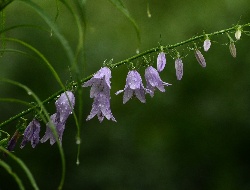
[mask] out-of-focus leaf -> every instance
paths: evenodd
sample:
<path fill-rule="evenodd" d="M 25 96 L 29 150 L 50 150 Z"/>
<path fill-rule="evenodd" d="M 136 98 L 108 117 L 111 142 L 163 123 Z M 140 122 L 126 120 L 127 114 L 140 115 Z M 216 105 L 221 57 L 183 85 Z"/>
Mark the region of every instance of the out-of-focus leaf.
<path fill-rule="evenodd" d="M 1 11 L 9 4 L 15 0 L 0 0 L 0 11 Z"/>
<path fill-rule="evenodd" d="M 121 11 L 130 21 L 133 25 L 136 31 L 138 42 L 138 46 L 140 46 L 141 40 L 141 38 L 139 28 L 137 24 L 133 18 L 130 14 L 127 8 L 126 8 L 121 0 L 108 0 L 117 7 L 117 9 Z"/>

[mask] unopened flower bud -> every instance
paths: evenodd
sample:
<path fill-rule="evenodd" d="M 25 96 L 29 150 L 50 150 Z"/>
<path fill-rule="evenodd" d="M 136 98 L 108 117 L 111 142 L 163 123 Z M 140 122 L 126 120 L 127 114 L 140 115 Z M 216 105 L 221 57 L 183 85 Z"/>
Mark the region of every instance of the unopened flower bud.
<path fill-rule="evenodd" d="M 206 39 L 204 42 L 204 46 L 203 44 L 204 48 L 204 51 L 208 51 L 210 49 L 211 43 L 210 39 Z"/>
<path fill-rule="evenodd" d="M 166 53 L 162 52 L 158 54 L 157 61 L 157 68 L 158 72 L 161 72 L 164 68 L 166 64 L 166 59 L 165 54 Z"/>
<path fill-rule="evenodd" d="M 233 42 L 231 42 L 229 46 L 229 49 L 231 54 L 235 59 L 236 57 L 236 48 Z"/>
<path fill-rule="evenodd" d="M 177 80 L 181 80 L 183 75 L 183 63 L 181 59 L 179 58 L 178 57 L 175 61 L 175 65 L 176 73 Z"/>
<path fill-rule="evenodd" d="M 206 62 L 204 57 L 198 49 L 195 51 L 195 56 L 198 62 L 202 67 L 206 67 Z"/>
<path fill-rule="evenodd" d="M 235 33 L 235 36 L 236 40 L 240 40 L 241 34 L 241 30 L 242 29 L 238 28 Z"/>

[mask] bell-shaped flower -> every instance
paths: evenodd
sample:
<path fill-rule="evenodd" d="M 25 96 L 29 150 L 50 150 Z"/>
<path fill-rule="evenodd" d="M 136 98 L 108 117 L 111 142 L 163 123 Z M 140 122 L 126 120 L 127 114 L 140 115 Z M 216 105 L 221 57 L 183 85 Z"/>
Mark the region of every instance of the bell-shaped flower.
<path fill-rule="evenodd" d="M 59 141 L 61 144 L 62 140 L 62 136 L 65 128 L 65 124 L 60 122 L 59 120 L 59 116 L 56 112 L 55 114 L 51 115 L 50 120 L 47 124 L 46 126 L 46 130 L 45 134 L 41 140 L 39 141 L 42 143 L 43 143 L 50 139 L 50 144 L 52 145 L 56 142 L 56 138 L 54 134 L 55 131 L 58 136 Z M 53 128 L 55 129 L 54 133 L 52 129 Z"/>
<path fill-rule="evenodd" d="M 87 121 L 91 119 L 92 119 L 96 114 L 100 122 L 102 122 L 105 116 L 108 120 L 112 119 L 111 120 L 116 122 L 116 121 L 112 114 L 110 107 L 110 97 L 107 97 L 104 93 L 100 92 L 94 99 L 94 101 L 92 105 L 92 109 L 89 116 L 87 117 Z"/>
<path fill-rule="evenodd" d="M 204 51 L 208 51 L 210 49 L 211 43 L 210 39 L 206 39 L 204 42 L 203 47 L 204 47 Z"/>
<path fill-rule="evenodd" d="M 157 68 L 158 72 L 160 72 L 164 69 L 166 64 L 166 59 L 165 54 L 166 53 L 162 52 L 158 54 L 157 61 Z"/>
<path fill-rule="evenodd" d="M 20 148 L 23 148 L 27 143 L 28 142 L 30 141 L 33 148 L 35 148 L 35 146 L 39 143 L 40 123 L 35 119 L 33 119 L 26 128 L 23 135 L 24 135 L 23 139 L 21 143 Z"/>
<path fill-rule="evenodd" d="M 206 67 L 206 62 L 204 57 L 198 49 L 196 49 L 195 52 L 195 56 L 198 62 L 202 67 Z"/>
<path fill-rule="evenodd" d="M 120 90 L 115 93 L 117 95 L 123 92 L 124 92 L 123 99 L 123 104 L 124 104 L 134 95 L 143 103 L 147 102 L 146 101 L 145 97 L 145 93 L 147 93 L 152 92 L 144 87 L 142 81 L 142 79 L 140 75 L 136 70 L 131 70 L 133 71 L 129 71 L 126 80 L 126 84 L 124 90 Z"/>
<path fill-rule="evenodd" d="M 92 86 L 90 92 L 90 97 L 93 98 L 97 96 L 100 92 L 104 92 L 109 98 L 110 94 L 111 84 L 110 80 L 111 76 L 111 72 L 109 68 L 107 67 L 102 67 L 97 73 L 93 75 L 93 77 L 82 85 L 82 87 L 85 87 Z"/>
<path fill-rule="evenodd" d="M 47 124 L 46 126 L 46 130 L 45 134 L 41 140 L 42 143 L 46 142 L 49 138 L 50 140 L 50 144 L 52 145 L 56 142 L 56 138 L 52 129 L 54 127 L 55 127 L 55 131 L 58 136 L 59 141 L 61 144 L 66 121 L 70 114 L 72 114 L 75 103 L 75 99 L 74 95 L 71 91 L 67 91 L 63 93 L 62 93 L 55 103 L 55 104 L 57 111 L 56 113 L 50 116 L 50 120 Z"/>
<path fill-rule="evenodd" d="M 62 93 L 55 103 L 57 111 L 57 113 L 59 116 L 59 120 L 61 123 L 65 123 L 70 114 L 72 114 L 75 103 L 75 99 L 74 95 L 71 91 L 67 91 L 63 93 Z"/>
<path fill-rule="evenodd" d="M 236 48 L 234 43 L 232 42 L 230 42 L 229 49 L 231 54 L 235 59 L 236 57 Z"/>
<path fill-rule="evenodd" d="M 162 81 L 157 70 L 154 67 L 150 66 L 146 68 L 145 73 L 145 77 L 147 85 L 147 89 L 151 90 L 150 91 L 149 93 L 152 98 L 154 96 L 154 92 L 155 88 L 158 88 L 161 92 L 165 92 L 165 90 L 164 86 L 168 86 L 172 84 L 167 83 Z"/>
<path fill-rule="evenodd" d="M 176 72 L 177 80 L 181 80 L 183 75 L 183 63 L 181 58 L 177 58 L 175 61 L 175 66 Z"/>

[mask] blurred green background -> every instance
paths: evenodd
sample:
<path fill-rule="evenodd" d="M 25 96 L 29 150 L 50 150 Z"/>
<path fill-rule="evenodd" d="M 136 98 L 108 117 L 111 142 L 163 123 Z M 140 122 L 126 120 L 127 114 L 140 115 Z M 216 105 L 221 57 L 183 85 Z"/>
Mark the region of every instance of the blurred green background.
<path fill-rule="evenodd" d="M 84 88 L 83 118 L 80 166 L 76 165 L 77 146 L 75 142 L 76 128 L 73 117 L 68 120 L 63 138 L 63 143 L 66 159 L 66 176 L 64 189 L 124 189 L 221 190 L 250 189 L 250 91 L 250 38 L 243 33 L 241 40 L 236 43 L 237 59 L 231 56 L 227 45 L 222 45 L 228 42 L 226 35 L 213 38 L 211 48 L 206 54 L 202 51 L 207 63 L 205 70 L 198 64 L 192 52 L 183 47 L 177 49 L 184 55 L 189 54 L 183 59 L 184 67 L 184 75 L 181 81 L 176 80 L 174 65 L 174 60 L 167 55 L 167 65 L 161 75 L 162 80 L 173 84 L 164 93 L 156 92 L 154 98 L 147 96 L 147 104 L 142 104 L 135 98 L 122 105 L 122 95 L 114 96 L 116 91 L 124 88 L 126 76 L 128 71 L 127 66 L 122 66 L 112 71 L 111 108 L 117 123 L 105 120 L 101 125 L 96 117 L 88 122 L 84 122 L 91 109 L 92 101 L 89 97 L 89 88 Z M 158 42 L 164 45 L 177 43 L 198 34 L 209 33 L 233 26 L 233 24 L 250 22 L 249 0 L 181 0 L 177 1 L 157 0 L 123 1 L 140 28 L 142 40 L 140 52 L 158 46 Z M 90 75 L 101 67 L 104 60 L 113 58 L 115 63 L 135 54 L 137 47 L 136 33 L 130 22 L 108 0 L 89 0 L 86 4 L 85 69 L 85 76 Z M 13 53 L 4 53 L 0 61 L 0 76 L 21 82 L 31 88 L 43 100 L 61 88 L 41 60 Z M 48 142 L 44 144 L 40 144 L 33 150 L 29 143 L 22 151 L 19 147 L 20 140 L 15 150 L 15 155 L 21 158 L 31 170 L 41 190 L 57 189 L 61 175 L 61 163 L 57 146 L 50 146 Z M 65 83 L 71 80 L 70 64 L 61 45 L 55 36 L 43 31 L 29 28 L 19 28 L 7 32 L 6 36 L 20 39 L 33 45 L 47 57 Z M 37 13 L 23 3 L 15 1 L 6 7 L 6 27 L 22 24 L 35 24 L 50 29 Z M 65 37 L 74 48 L 78 42 L 77 29 L 72 14 L 59 2 L 59 16 L 56 22 Z M 0 83 L 0 98 L 10 97 L 30 101 L 34 101 L 23 90 L 5 83 Z M 0 102 L 1 122 L 25 109 L 24 105 Z M 6 171 L 0 168 L 0 190 L 18 189 L 16 183 Z M 56 13 L 56 2 L 51 0 L 36 1 L 54 20 Z M 11 164 L 13 170 L 20 175 L 28 189 L 32 189 L 25 175 L 17 164 L 7 158 L 6 161 Z M 21 46 L 7 41 L 5 46 L 31 52 Z M 16 121 L 2 128 L 13 133 Z M 56 112 L 52 101 L 47 107 L 50 113 Z M 152 54 L 151 58 L 156 66 L 156 54 Z M 147 17 L 147 2 L 152 18 Z M 46 129 L 43 123 L 41 136 Z M 142 67 L 139 72 L 144 76 L 144 71 Z M 32 114 L 25 117 L 31 121 Z M 202 41 L 197 44 L 202 47 Z"/>

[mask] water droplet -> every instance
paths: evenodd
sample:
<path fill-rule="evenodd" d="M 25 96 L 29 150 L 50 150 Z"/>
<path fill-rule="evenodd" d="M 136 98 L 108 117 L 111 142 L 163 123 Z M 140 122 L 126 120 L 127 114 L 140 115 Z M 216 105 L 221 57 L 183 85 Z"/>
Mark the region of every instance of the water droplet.
<path fill-rule="evenodd" d="M 29 94 L 27 95 L 32 95 L 32 92 L 30 91 L 26 92 Z"/>
<path fill-rule="evenodd" d="M 76 139 L 76 143 L 77 145 L 81 144 L 81 139 L 79 138 Z"/>
<path fill-rule="evenodd" d="M 80 163 L 78 159 L 77 158 L 76 165 L 79 165 Z"/>

